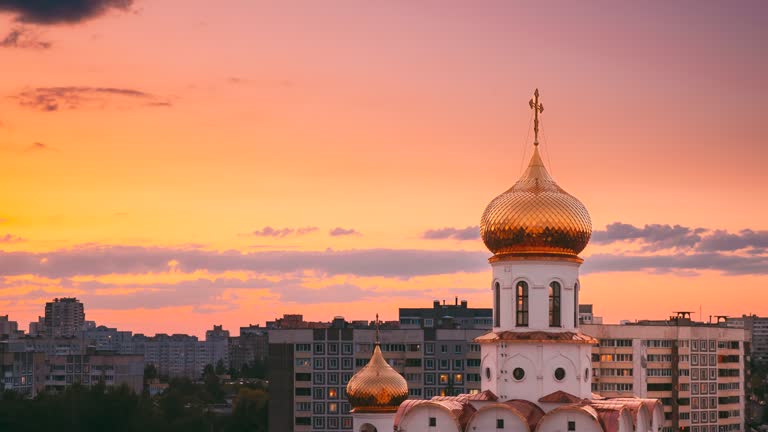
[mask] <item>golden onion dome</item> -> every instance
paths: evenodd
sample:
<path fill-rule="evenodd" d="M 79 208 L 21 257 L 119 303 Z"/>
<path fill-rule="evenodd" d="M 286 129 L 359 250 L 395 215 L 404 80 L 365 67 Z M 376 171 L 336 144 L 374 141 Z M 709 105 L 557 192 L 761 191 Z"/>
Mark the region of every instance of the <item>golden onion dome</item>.
<path fill-rule="evenodd" d="M 368 364 L 355 374 L 348 383 L 346 388 L 348 399 L 354 412 L 395 412 L 401 403 L 408 398 L 408 387 L 405 379 L 387 363 L 383 356 L 378 343 L 377 342 L 372 356 Z"/>
<path fill-rule="evenodd" d="M 558 186 L 547 171 L 539 155 L 538 146 L 535 146 L 533 155 L 527 169 L 514 186 L 492 200 L 485 209 L 481 219 L 481 236 L 487 248 L 497 256 L 504 255 L 512 256 L 543 255 L 576 257 L 588 244 L 592 232 L 591 219 L 586 207 L 577 199 Z"/>

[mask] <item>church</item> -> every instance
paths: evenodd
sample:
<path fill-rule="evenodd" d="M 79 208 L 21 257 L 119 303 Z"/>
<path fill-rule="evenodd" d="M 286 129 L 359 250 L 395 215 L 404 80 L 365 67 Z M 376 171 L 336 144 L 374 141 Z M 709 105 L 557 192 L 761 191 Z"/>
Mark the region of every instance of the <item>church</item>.
<path fill-rule="evenodd" d="M 619 398 L 607 399 L 591 392 L 591 350 L 598 340 L 581 332 L 578 319 L 580 254 L 588 244 L 592 231 L 590 215 L 582 203 L 557 185 L 546 169 L 539 154 L 539 115 L 543 110 L 537 89 L 529 105 L 534 111 L 534 149 L 529 165 L 515 184 L 490 202 L 481 217 L 480 233 L 484 243 L 493 255 L 489 260 L 492 273 L 490 289 L 493 300 L 493 330 L 475 340 L 481 347 L 481 393 L 452 396 L 437 396 L 427 400 L 408 399 L 407 381 L 385 361 L 377 341 L 369 363 L 351 378 L 347 386 L 347 395 L 352 408 L 354 432 L 481 432 L 500 431 L 535 432 L 660 432 L 664 419 L 661 402 L 657 399 Z"/>

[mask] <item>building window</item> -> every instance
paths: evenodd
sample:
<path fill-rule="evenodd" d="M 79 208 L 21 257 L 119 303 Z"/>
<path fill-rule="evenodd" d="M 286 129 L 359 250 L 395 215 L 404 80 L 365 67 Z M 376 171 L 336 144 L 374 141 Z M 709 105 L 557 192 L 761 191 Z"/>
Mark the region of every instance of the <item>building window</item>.
<path fill-rule="evenodd" d="M 561 327 L 561 286 L 559 282 L 554 281 L 550 284 L 549 289 L 549 323 L 550 327 Z"/>
<path fill-rule="evenodd" d="M 494 285 L 494 327 L 500 327 L 500 285 L 498 281 Z"/>
<path fill-rule="evenodd" d="M 528 312 L 529 308 L 528 303 L 528 285 L 525 281 L 521 281 L 517 283 L 516 294 L 516 326 L 523 327 L 528 327 Z"/>
<path fill-rule="evenodd" d="M 496 422 L 496 428 L 499 429 L 503 429 L 504 427 L 504 419 L 497 419 Z"/>
<path fill-rule="evenodd" d="M 436 427 L 436 417 L 429 417 L 429 426 L 432 427 Z"/>
<path fill-rule="evenodd" d="M 575 421 L 568 421 L 567 430 L 570 432 L 572 432 L 576 430 L 576 426 Z"/>

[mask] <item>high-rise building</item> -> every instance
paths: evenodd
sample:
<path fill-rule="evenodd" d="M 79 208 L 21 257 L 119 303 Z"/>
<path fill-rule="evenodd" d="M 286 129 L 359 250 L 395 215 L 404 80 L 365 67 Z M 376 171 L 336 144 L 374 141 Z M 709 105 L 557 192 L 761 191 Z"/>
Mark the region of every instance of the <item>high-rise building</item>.
<path fill-rule="evenodd" d="M 255 362 L 266 362 L 268 351 L 268 335 L 266 329 L 257 325 L 253 325 L 246 327 L 241 327 L 239 336 L 229 338 L 229 361 L 230 367 L 238 371 L 242 370 L 245 365 L 253 366 Z"/>
<path fill-rule="evenodd" d="M 83 328 L 85 318 L 85 314 L 83 304 L 75 298 L 55 298 L 54 301 L 46 303 L 44 321 L 47 335 L 53 337 L 70 337 L 79 336 Z"/>
<path fill-rule="evenodd" d="M 592 390 L 604 396 L 617 397 L 648 397 L 660 399 L 664 405 L 663 432 L 720 432 L 745 430 L 746 384 L 749 335 L 743 328 L 727 327 L 725 323 L 703 323 L 692 321 L 687 314 L 683 313 L 668 320 L 652 321 L 648 320 L 617 325 L 602 324 L 582 325 L 582 330 L 600 341 L 592 350 Z"/>

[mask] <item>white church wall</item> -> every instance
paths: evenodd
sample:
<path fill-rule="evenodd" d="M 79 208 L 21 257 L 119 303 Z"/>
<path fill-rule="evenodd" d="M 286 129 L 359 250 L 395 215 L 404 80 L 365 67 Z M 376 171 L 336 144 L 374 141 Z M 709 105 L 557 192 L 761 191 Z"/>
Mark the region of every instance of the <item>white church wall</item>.
<path fill-rule="evenodd" d="M 532 260 L 520 260 L 518 261 L 501 261 L 492 263 L 493 275 L 491 286 L 492 291 L 496 281 L 501 285 L 500 322 L 500 327 L 494 327 L 495 331 L 513 330 L 526 331 L 540 330 L 547 331 L 573 331 L 576 327 L 576 296 L 574 287 L 578 282 L 578 271 L 580 264 L 568 261 Z M 516 287 L 518 281 L 525 281 L 529 288 L 529 322 L 527 327 L 516 327 Z M 555 281 L 559 282 L 561 286 L 561 324 L 557 327 L 549 327 L 549 289 L 550 283 Z"/>
<path fill-rule="evenodd" d="M 544 416 L 538 424 L 535 432 L 564 432 L 568 431 L 573 432 L 603 432 L 602 428 L 597 420 L 587 412 L 577 409 L 554 410 Z"/>
<path fill-rule="evenodd" d="M 508 407 L 497 404 L 495 405 L 487 406 L 476 412 L 470 419 L 465 430 L 469 432 L 501 431 L 510 432 L 531 432 L 527 421 L 523 418 L 519 414 Z"/>
<path fill-rule="evenodd" d="M 564 391 L 580 398 L 591 398 L 591 345 L 582 344 L 554 343 L 539 344 L 533 343 L 510 343 L 500 342 L 495 344 L 482 344 L 482 368 L 481 389 L 493 391 L 502 401 L 512 399 L 524 399 L 536 402 L 541 398 L 556 391 Z M 554 372 L 561 367 L 566 374 L 561 381 L 557 379 Z M 516 379 L 515 371 L 519 367 L 523 372 L 523 379 Z"/>
<path fill-rule="evenodd" d="M 417 405 L 411 408 L 401 420 L 398 428 L 403 431 L 434 432 L 462 432 L 456 420 L 446 408 L 432 403 L 426 403 Z M 434 426 L 430 426 L 430 419 L 434 419 Z"/>

